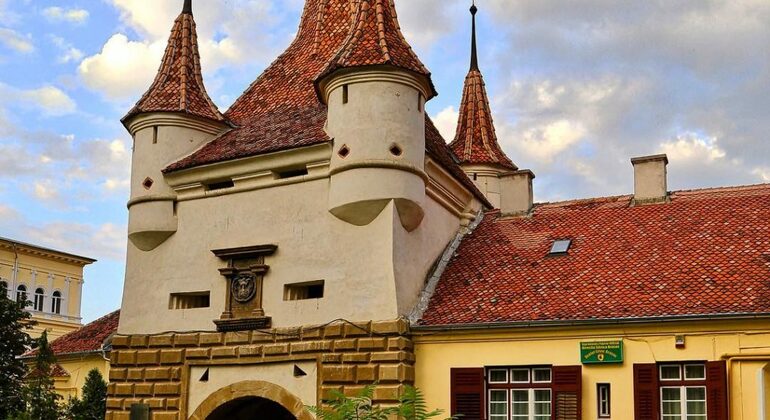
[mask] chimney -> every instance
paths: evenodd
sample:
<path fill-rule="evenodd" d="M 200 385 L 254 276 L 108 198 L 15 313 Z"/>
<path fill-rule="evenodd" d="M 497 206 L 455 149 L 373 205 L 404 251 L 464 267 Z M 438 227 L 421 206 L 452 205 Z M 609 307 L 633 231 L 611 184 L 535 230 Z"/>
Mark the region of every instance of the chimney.
<path fill-rule="evenodd" d="M 667 173 L 668 157 L 664 154 L 641 157 L 631 159 L 634 169 L 634 184 L 635 188 L 633 201 L 634 205 L 639 205 L 666 202 L 668 197 L 667 180 Z"/>
<path fill-rule="evenodd" d="M 521 216 L 528 215 L 532 209 L 533 205 L 533 181 L 535 174 L 530 170 L 519 170 L 506 173 L 500 176 L 501 204 L 501 213 L 505 216 Z"/>

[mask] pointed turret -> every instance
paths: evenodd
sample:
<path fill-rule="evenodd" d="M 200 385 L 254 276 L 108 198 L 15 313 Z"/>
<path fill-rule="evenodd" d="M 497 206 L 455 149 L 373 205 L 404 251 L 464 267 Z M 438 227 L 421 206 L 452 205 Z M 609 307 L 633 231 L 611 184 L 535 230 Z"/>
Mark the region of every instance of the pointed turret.
<path fill-rule="evenodd" d="M 459 158 L 463 169 L 492 204 L 496 207 L 509 207 L 506 203 L 513 198 L 523 195 L 513 191 L 523 185 L 528 185 L 531 192 L 531 180 L 535 176 L 529 171 L 518 171 L 517 167 L 499 146 L 483 76 L 479 68 L 476 27 L 476 16 L 478 9 L 474 3 L 470 9 L 472 20 L 471 51 L 470 68 L 465 80 L 455 139 L 449 146 Z M 511 179 L 524 179 L 524 184 L 520 182 L 511 183 Z M 509 213 L 525 213 L 526 211 L 517 210 Z M 528 202 L 531 202 L 531 193 L 529 194 Z"/>
<path fill-rule="evenodd" d="M 131 179 L 131 199 L 129 203 L 129 238 L 134 246 L 143 251 L 149 251 L 156 248 L 177 231 L 177 220 L 174 210 L 176 194 L 166 181 L 163 170 L 168 164 L 188 155 L 230 128 L 226 120 L 206 92 L 202 78 L 195 23 L 192 14 L 192 0 L 185 0 L 182 11 L 173 26 L 166 51 L 156 78 L 148 90 L 122 121 L 134 139 Z"/>
<path fill-rule="evenodd" d="M 185 0 L 182 11 L 174 24 L 161 65 L 154 81 L 148 90 L 123 119 L 124 123 L 138 114 L 154 112 L 177 112 L 219 122 L 225 121 L 224 117 L 207 94 L 203 81 L 199 56 L 196 26 L 192 12 L 192 0 Z"/>
<path fill-rule="evenodd" d="M 472 23 L 471 59 L 469 72 L 465 80 L 458 124 L 455 138 L 450 147 L 460 159 L 462 164 L 477 164 L 497 166 L 501 169 L 508 170 L 516 170 L 517 168 L 500 147 L 497 138 L 484 80 L 478 64 L 476 36 L 476 14 L 478 10 L 475 4 L 471 7 Z"/>

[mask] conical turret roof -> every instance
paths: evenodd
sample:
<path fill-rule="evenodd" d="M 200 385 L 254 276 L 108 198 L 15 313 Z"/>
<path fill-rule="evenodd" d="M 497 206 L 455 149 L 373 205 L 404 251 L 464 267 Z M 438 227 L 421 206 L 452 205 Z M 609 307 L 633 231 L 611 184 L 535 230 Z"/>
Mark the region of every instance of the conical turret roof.
<path fill-rule="evenodd" d="M 124 122 L 135 115 L 152 112 L 178 112 L 216 121 L 222 122 L 226 120 L 206 92 L 202 76 L 198 46 L 196 26 L 192 12 L 192 0 L 185 0 L 182 12 L 174 23 L 162 62 L 154 81 L 148 90 L 123 119 Z"/>
<path fill-rule="evenodd" d="M 482 164 L 498 166 L 503 169 L 517 170 L 517 168 L 501 148 L 498 142 L 483 76 L 479 68 L 477 55 L 475 15 L 478 10 L 474 4 L 471 8 L 473 20 L 471 58 L 470 70 L 465 79 L 462 99 L 460 107 L 458 124 L 454 141 L 450 145 L 455 154 L 459 157 L 462 164 Z"/>

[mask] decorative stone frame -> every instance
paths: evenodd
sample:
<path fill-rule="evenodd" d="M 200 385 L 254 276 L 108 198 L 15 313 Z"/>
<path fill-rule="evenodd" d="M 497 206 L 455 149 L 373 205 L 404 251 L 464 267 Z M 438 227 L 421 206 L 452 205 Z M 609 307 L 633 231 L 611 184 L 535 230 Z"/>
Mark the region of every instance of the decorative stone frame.
<path fill-rule="evenodd" d="M 215 250 L 212 251 L 215 256 L 227 262 L 227 267 L 219 269 L 220 273 L 227 279 L 225 302 L 225 309 L 219 320 L 214 320 L 218 332 L 239 331 L 245 331 L 263 328 L 269 328 L 271 324 L 271 318 L 265 315 L 262 305 L 262 293 L 264 277 L 270 267 L 265 264 L 265 257 L 274 254 L 277 249 L 277 245 L 259 245 L 255 246 Z M 243 276 L 251 277 L 254 289 L 247 299 L 242 300 L 233 295 L 234 282 Z"/>
<path fill-rule="evenodd" d="M 189 418 L 189 420 L 204 420 L 218 408 L 229 402 L 242 398 L 249 397 L 254 397 L 261 398 L 272 401 L 282 406 L 299 420 L 315 420 L 307 410 L 301 400 L 283 388 L 267 382 L 252 380 L 250 381 L 244 381 L 229 385 L 215 392 L 202 402 Z"/>

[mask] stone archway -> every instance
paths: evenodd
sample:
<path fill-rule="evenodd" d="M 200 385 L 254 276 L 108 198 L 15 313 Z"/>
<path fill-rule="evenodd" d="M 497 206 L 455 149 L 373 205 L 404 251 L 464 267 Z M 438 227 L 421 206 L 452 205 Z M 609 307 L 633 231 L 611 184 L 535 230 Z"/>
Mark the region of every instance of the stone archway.
<path fill-rule="evenodd" d="M 265 381 L 242 381 L 223 388 L 215 392 L 203 401 L 188 419 L 193 420 L 201 420 L 238 419 L 237 415 L 243 413 L 257 419 L 262 418 L 280 420 L 314 420 L 301 400 L 283 388 Z M 255 410 L 268 416 L 265 417 L 254 417 Z"/>

